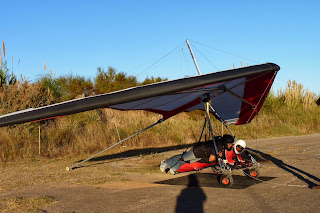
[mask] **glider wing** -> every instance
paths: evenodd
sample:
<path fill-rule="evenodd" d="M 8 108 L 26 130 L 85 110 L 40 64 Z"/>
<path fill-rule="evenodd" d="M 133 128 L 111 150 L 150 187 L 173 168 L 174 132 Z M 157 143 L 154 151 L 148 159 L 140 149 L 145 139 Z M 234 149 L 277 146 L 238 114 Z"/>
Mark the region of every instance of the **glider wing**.
<path fill-rule="evenodd" d="M 162 114 L 165 120 L 181 112 L 190 111 L 197 109 L 204 110 L 203 100 L 210 99 L 213 107 L 223 119 L 229 123 L 238 124 L 236 125 L 248 123 L 256 116 L 269 92 L 277 72 L 281 68 L 277 65 L 272 63 L 263 64 L 213 73 L 169 81 L 131 88 L 110 93 L 92 96 L 68 101 L 33 109 L 33 108 L 12 113 L 0 116 L 0 127 L 34 121 L 44 120 L 100 108 L 109 108 L 121 110 L 144 110 Z"/>

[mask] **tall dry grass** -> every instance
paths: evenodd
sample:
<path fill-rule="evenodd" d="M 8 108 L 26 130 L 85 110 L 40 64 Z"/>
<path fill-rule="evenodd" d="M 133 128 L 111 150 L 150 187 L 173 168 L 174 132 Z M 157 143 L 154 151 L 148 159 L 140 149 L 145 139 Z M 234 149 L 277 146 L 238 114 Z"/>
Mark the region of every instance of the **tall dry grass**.
<path fill-rule="evenodd" d="M 126 112 L 109 109 L 99 109 L 37 123 L 30 123 L 0 128 L 0 161 L 4 162 L 10 160 L 33 157 L 38 155 L 39 125 L 41 129 L 41 156 L 50 158 L 82 155 L 95 153 L 107 147 L 157 121 L 161 116 L 153 113 L 141 111 L 130 111 Z M 268 97 L 258 116 L 249 125 L 231 126 L 237 137 L 245 139 L 307 134 L 320 132 L 320 107 L 315 106 L 318 96 L 304 89 L 302 85 L 290 80 L 286 89 L 277 93 L 271 92 Z M 44 76 L 37 82 L 32 84 L 26 81 L 21 80 L 14 84 L 6 85 L 0 88 L 0 114 L 3 114 L 32 107 L 37 107 L 49 104 L 72 97 L 81 92 L 80 88 L 68 84 L 83 85 L 92 89 L 92 83 L 81 78 L 54 79 L 49 76 Z M 128 150 L 181 145 L 194 143 L 199 138 L 203 122 L 203 113 L 202 112 L 181 113 L 150 129 L 130 139 L 123 144 L 113 149 L 109 153 L 123 152 Z M 216 132 L 221 133 L 222 125 L 217 121 L 213 121 Z M 224 134 L 228 131 L 223 129 Z"/>
<path fill-rule="evenodd" d="M 157 121 L 160 117 L 159 115 L 141 111 L 124 112 L 110 109 L 102 109 L 101 111 L 95 110 L 65 117 L 60 118 L 42 123 L 38 123 L 18 125 L 14 127 L 7 127 L 0 129 L 0 161 L 12 160 L 18 158 L 32 157 L 38 155 L 38 127 L 41 126 L 41 156 L 52 158 L 59 157 L 75 156 L 85 154 L 91 154 L 100 151 L 126 137 Z M 297 135 L 315 133 L 319 133 L 320 111 L 317 107 L 312 110 L 306 110 L 305 112 L 291 111 L 287 109 L 277 109 L 278 113 L 274 110 L 270 111 L 263 109 L 257 118 L 247 125 L 235 126 L 230 127 L 238 138 L 249 139 L 271 137 L 289 135 Z M 194 113 L 182 113 L 132 138 L 108 152 L 109 154 L 121 152 L 133 149 L 141 149 L 153 147 L 163 147 L 194 143 L 199 137 L 203 122 L 203 118 L 200 114 L 194 115 Z M 214 120 L 214 127 L 217 132 L 221 133 L 221 124 Z M 225 134 L 227 129 L 223 129 Z"/>
<path fill-rule="evenodd" d="M 2 44 L 4 57 L 5 58 L 6 53 L 5 48 L 5 44 L 3 40 Z"/>
<path fill-rule="evenodd" d="M 0 129 L 0 161 L 12 160 L 16 158 L 31 157 L 38 154 L 38 127 L 41 126 L 41 155 L 47 157 L 76 156 L 74 155 L 93 153 L 103 149 L 125 138 L 160 119 L 159 115 L 142 111 L 130 112 L 121 112 L 109 109 L 101 109 L 102 113 L 95 110 L 65 117 L 60 118 L 44 123 L 18 125 L 14 127 L 7 127 Z M 133 149 L 139 149 L 151 147 L 160 147 L 184 144 L 194 142 L 194 138 L 201 125 L 199 127 L 197 122 L 188 120 L 188 114 L 183 113 L 156 126 L 150 130 L 144 132 L 112 150 L 111 153 Z"/>
<path fill-rule="evenodd" d="M 312 93 L 307 89 L 304 89 L 302 84 L 300 84 L 295 81 L 288 80 L 290 81 L 287 82 L 287 86 L 285 90 L 279 90 L 278 95 L 283 101 L 286 106 L 290 108 L 303 107 L 303 109 L 311 109 L 316 106 L 315 103 L 316 94 Z"/>
<path fill-rule="evenodd" d="M 2 60 L 2 53 L 0 49 L 0 67 L 4 66 L 3 65 Z"/>

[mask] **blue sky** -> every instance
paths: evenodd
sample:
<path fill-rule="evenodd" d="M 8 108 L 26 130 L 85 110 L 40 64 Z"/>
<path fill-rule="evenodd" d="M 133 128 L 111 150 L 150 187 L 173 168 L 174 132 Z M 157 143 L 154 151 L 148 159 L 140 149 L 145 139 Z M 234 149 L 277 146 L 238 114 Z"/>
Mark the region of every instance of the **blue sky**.
<path fill-rule="evenodd" d="M 281 68 L 274 84 L 274 90 L 284 89 L 288 80 L 295 80 L 306 88 L 318 94 L 320 93 L 320 64 L 319 60 L 320 42 L 320 3 L 313 1 L 266 0 L 202 1 L 150 1 L 119 0 L 115 1 L 81 1 L 77 0 L 61 1 L 1 1 L 1 17 L 0 40 L 5 42 L 8 67 L 17 75 L 23 75 L 34 81 L 51 70 L 58 76 L 69 74 L 84 76 L 90 78 L 95 76 L 97 66 L 106 69 L 111 66 L 117 70 L 142 79 L 148 76 L 158 76 L 173 79 L 197 74 L 184 41 L 189 38 L 202 73 L 208 73 L 232 68 L 233 64 L 237 67 L 261 63 L 270 62 L 278 64 Z M 151 68 L 150 66 L 169 53 L 170 54 Z M 44 71 L 43 64 L 46 63 L 47 71 Z"/>

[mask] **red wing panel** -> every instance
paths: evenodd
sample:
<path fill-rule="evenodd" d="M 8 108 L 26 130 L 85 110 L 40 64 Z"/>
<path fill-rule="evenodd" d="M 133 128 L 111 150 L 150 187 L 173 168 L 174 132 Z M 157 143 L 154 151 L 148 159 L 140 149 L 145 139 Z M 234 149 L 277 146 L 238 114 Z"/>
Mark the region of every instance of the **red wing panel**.
<path fill-rule="evenodd" d="M 244 93 L 243 98 L 252 104 L 255 105 L 255 108 L 244 102 L 242 102 L 242 105 L 239 118 L 237 123 L 234 125 L 238 125 L 250 123 L 253 118 L 257 115 L 263 104 L 267 96 L 268 95 L 276 75 L 275 71 L 270 73 L 268 73 L 258 76 L 260 77 L 254 78 L 256 77 L 247 77 L 247 81 L 248 81 L 245 85 Z"/>
<path fill-rule="evenodd" d="M 200 103 L 201 103 L 201 98 L 198 98 L 194 100 L 179 107 L 173 110 L 169 111 L 165 111 L 154 109 L 147 109 L 147 111 L 149 111 L 161 114 L 163 115 L 163 119 L 167 119 L 175 115 L 185 111 L 194 106 Z"/>

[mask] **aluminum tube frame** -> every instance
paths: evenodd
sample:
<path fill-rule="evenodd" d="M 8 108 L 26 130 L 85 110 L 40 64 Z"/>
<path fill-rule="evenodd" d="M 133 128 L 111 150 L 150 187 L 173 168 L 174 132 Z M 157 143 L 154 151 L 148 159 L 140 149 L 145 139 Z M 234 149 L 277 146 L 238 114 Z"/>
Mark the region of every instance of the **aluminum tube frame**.
<path fill-rule="evenodd" d="M 224 173 L 225 171 L 225 167 L 226 167 L 223 163 L 220 157 L 219 156 L 219 155 L 216 143 L 214 139 L 214 135 L 213 130 L 211 124 L 209 113 L 209 106 L 211 106 L 209 102 L 205 102 L 206 108 L 207 108 L 206 112 L 206 116 L 208 123 L 209 129 L 211 133 L 212 139 L 216 153 L 217 157 L 217 160 L 219 164 L 221 172 Z"/>
<path fill-rule="evenodd" d="M 192 57 L 197 70 L 198 74 L 201 75 L 201 72 L 196 60 L 196 59 L 193 53 L 192 49 L 188 40 L 186 40 L 186 42 L 188 46 L 190 53 Z"/>
<path fill-rule="evenodd" d="M 211 104 L 210 107 L 210 108 L 212 111 L 216 116 L 219 120 L 227 129 L 236 140 L 238 140 L 235 135 L 227 125 L 224 119 L 221 118 L 212 106 Z"/>
<path fill-rule="evenodd" d="M 221 118 L 212 106 L 211 104 L 210 107 L 210 108 L 216 116 L 228 130 L 235 139 L 238 140 L 234 134 L 229 128 L 224 120 L 224 119 Z M 253 164 L 257 165 L 258 163 L 252 155 L 248 152 L 247 155 L 250 157 Z"/>
<path fill-rule="evenodd" d="M 95 154 L 84 160 L 80 162 L 69 167 L 66 167 L 66 170 L 69 171 L 76 167 L 77 167 L 83 163 L 84 163 L 97 156 L 118 145 L 129 139 L 134 136 L 154 126 L 164 121 L 164 119 L 159 119 L 157 122 L 137 132 L 120 141 L 105 149 L 96 154 Z"/>

